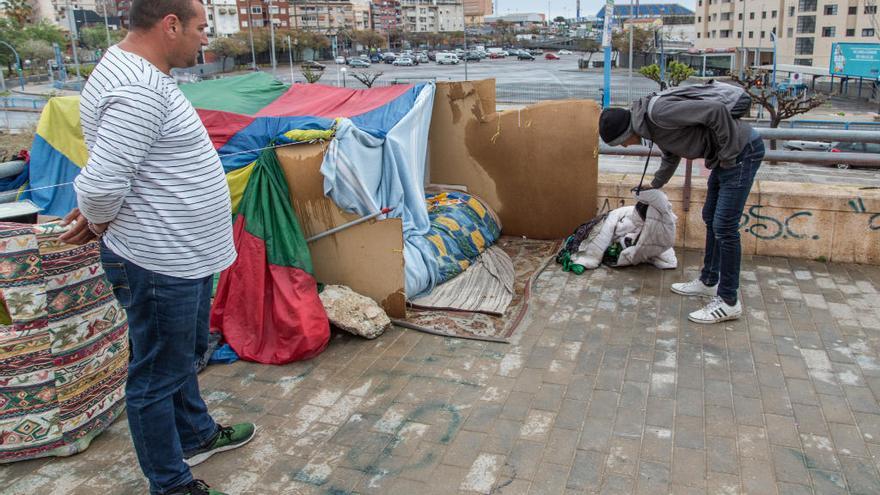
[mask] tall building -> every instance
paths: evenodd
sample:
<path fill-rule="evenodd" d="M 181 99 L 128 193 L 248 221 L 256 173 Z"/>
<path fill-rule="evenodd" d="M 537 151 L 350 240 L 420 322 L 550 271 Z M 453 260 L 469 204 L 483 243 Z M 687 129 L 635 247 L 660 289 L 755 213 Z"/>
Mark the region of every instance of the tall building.
<path fill-rule="evenodd" d="M 401 8 L 401 28 L 408 32 L 439 32 L 464 31 L 464 11 L 462 0 L 400 0 Z"/>
<path fill-rule="evenodd" d="M 268 27 L 271 21 L 275 27 L 286 28 L 290 27 L 290 9 L 289 2 L 285 0 L 263 1 L 265 0 L 237 0 L 239 29 L 246 29 L 249 27 Z"/>
<path fill-rule="evenodd" d="M 778 36 L 777 47 L 777 63 L 824 67 L 828 67 L 830 63 L 832 42 L 853 42 L 880 43 L 880 33 L 877 26 L 878 18 L 877 0 L 808 0 L 697 0 L 697 33 L 696 48 L 701 49 L 729 49 L 736 53 L 736 67 L 744 58 L 747 65 L 772 64 L 773 44 L 770 36 L 772 32 Z M 743 45 L 747 54 L 745 58 L 740 50 Z"/>
<path fill-rule="evenodd" d="M 239 12 L 236 0 L 204 0 L 204 6 L 208 23 L 207 33 L 209 37 L 225 37 L 240 31 Z"/>
<path fill-rule="evenodd" d="M 493 14 L 493 5 L 492 0 L 463 0 L 465 20 L 467 25 L 475 25 L 484 23 L 484 18 Z"/>
<path fill-rule="evenodd" d="M 373 29 L 384 32 L 397 28 L 401 22 L 401 8 L 399 0 L 374 0 L 371 4 L 371 12 Z"/>
<path fill-rule="evenodd" d="M 342 29 L 350 31 L 371 29 L 373 24 L 369 2 L 362 0 L 292 0 L 290 11 L 290 26 L 294 29 L 312 30 L 328 34 L 333 34 Z"/>

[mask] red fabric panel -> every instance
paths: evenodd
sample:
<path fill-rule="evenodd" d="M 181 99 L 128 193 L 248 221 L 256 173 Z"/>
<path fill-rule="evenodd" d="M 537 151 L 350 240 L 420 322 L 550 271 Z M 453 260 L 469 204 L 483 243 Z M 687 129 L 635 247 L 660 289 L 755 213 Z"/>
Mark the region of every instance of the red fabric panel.
<path fill-rule="evenodd" d="M 254 117 L 234 113 L 212 110 L 196 109 L 197 113 L 205 126 L 216 150 L 218 150 L 227 143 L 230 138 L 249 125 L 255 120 Z"/>
<path fill-rule="evenodd" d="M 287 92 L 259 112 L 256 116 L 309 116 L 329 118 L 345 117 L 349 118 L 366 113 L 388 103 L 411 89 L 413 85 L 397 85 L 367 89 L 358 89 L 342 88 L 317 84 L 295 84 Z"/>
<path fill-rule="evenodd" d="M 225 340 L 242 359 L 267 364 L 282 364 L 314 357 L 324 350 L 329 340 L 329 322 L 322 304 L 318 296 L 316 283 L 313 277 L 305 271 L 295 268 L 271 265 L 267 261 L 265 241 L 246 232 L 244 216 L 239 216 L 235 224 L 234 235 L 238 258 L 233 265 L 222 273 L 211 313 L 211 329 L 220 329 Z"/>

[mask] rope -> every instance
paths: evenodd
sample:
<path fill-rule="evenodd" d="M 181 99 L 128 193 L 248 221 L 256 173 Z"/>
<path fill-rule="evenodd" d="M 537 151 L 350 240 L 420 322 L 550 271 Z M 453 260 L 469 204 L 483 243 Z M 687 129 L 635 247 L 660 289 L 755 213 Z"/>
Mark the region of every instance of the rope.
<path fill-rule="evenodd" d="M 269 149 L 275 149 L 298 144 L 305 144 L 300 142 L 292 142 L 290 143 L 285 143 L 267 146 L 265 147 L 218 155 L 221 158 L 229 156 L 259 152 Z M 75 184 L 72 181 L 63 183 L 27 189 L 19 190 L 18 193 L 20 195 L 24 193 L 48 189 L 51 189 Z"/>

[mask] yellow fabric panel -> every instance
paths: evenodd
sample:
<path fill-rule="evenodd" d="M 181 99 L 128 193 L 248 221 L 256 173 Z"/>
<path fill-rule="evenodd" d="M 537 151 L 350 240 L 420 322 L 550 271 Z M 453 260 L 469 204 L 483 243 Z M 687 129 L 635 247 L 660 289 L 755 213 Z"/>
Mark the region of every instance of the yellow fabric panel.
<path fill-rule="evenodd" d="M 466 260 L 460 260 L 458 263 L 462 270 L 466 270 L 470 265 L 470 261 Z"/>
<path fill-rule="evenodd" d="M 434 220 L 438 223 L 444 226 L 453 231 L 457 231 L 461 228 L 459 224 L 454 220 L 448 217 L 440 216 Z"/>
<path fill-rule="evenodd" d="M 486 214 L 486 211 L 481 202 L 473 198 L 468 200 L 468 205 L 478 214 L 480 218 L 484 218 Z"/>
<path fill-rule="evenodd" d="M 256 162 L 254 162 L 249 165 L 226 174 L 232 202 L 232 212 L 236 213 L 251 174 L 252 173 Z"/>
<path fill-rule="evenodd" d="M 51 146 L 79 167 L 84 167 L 88 160 L 88 153 L 81 126 L 79 108 L 80 100 L 79 96 L 68 96 L 50 98 L 42 113 L 37 128 L 37 133 Z"/>
<path fill-rule="evenodd" d="M 332 138 L 335 132 L 335 129 L 323 130 L 308 130 L 294 129 L 284 134 L 289 140 L 300 142 L 307 142 L 317 140 L 328 140 Z"/>
<path fill-rule="evenodd" d="M 426 236 L 427 239 L 437 247 L 440 256 L 446 256 L 447 252 L 446 247 L 441 237 L 437 234 L 433 235 Z"/>
<path fill-rule="evenodd" d="M 485 251 L 485 243 L 486 245 L 485 239 L 482 234 L 478 231 L 473 231 L 470 236 L 474 244 L 480 252 Z"/>

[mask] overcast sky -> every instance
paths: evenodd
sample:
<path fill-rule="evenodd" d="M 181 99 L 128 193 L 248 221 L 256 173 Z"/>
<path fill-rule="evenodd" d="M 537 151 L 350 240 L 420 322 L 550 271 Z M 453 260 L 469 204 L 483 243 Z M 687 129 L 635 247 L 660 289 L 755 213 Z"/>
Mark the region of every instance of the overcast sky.
<path fill-rule="evenodd" d="M 576 0 L 549 0 L 549 5 L 547 0 L 495 0 L 495 15 L 505 15 L 509 13 L 545 13 L 549 10 L 552 18 L 561 15 L 567 18 L 575 18 Z M 581 0 L 581 16 L 594 15 L 606 4 L 601 0 Z M 678 3 L 692 10 L 695 5 L 695 0 L 690 0 L 663 2 L 652 0 L 644 3 Z M 630 0 L 616 0 L 617 5 L 628 5 Z"/>

